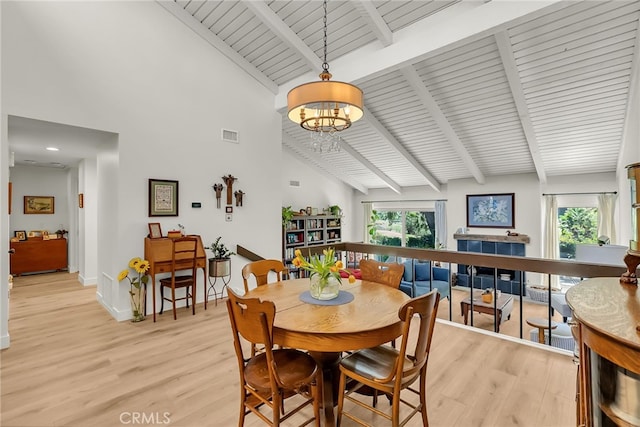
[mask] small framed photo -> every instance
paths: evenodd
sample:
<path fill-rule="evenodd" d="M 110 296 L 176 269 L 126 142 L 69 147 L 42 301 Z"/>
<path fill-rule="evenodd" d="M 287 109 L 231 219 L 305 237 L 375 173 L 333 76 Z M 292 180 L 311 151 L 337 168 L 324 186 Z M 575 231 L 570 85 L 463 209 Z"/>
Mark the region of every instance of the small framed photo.
<path fill-rule="evenodd" d="M 233 213 L 233 206 L 226 206 L 225 209 L 225 213 L 230 214 L 228 213 Z"/>
<path fill-rule="evenodd" d="M 306 209 L 306 213 L 307 215 L 311 215 L 312 213 L 312 207 L 310 206 L 309 205 Z"/>
<path fill-rule="evenodd" d="M 160 223 L 150 223 L 148 224 L 149 232 L 149 236 L 151 239 L 160 238 L 162 237 L 161 227 Z"/>
<path fill-rule="evenodd" d="M 44 230 L 42 232 L 42 236 L 43 240 L 49 240 L 50 236 L 48 231 Z"/>
<path fill-rule="evenodd" d="M 514 201 L 514 193 L 507 193 L 505 194 L 495 194 L 467 195 L 467 227 L 490 228 L 515 228 Z"/>
<path fill-rule="evenodd" d="M 149 187 L 148 191 L 149 195 L 148 208 L 148 217 L 169 216 L 178 216 L 178 181 L 170 180 L 149 179 Z"/>
<path fill-rule="evenodd" d="M 24 196 L 24 214 L 55 214 L 54 203 L 54 196 Z"/>
<path fill-rule="evenodd" d="M 26 241 L 27 239 L 27 235 L 26 231 L 22 230 L 18 231 L 16 231 L 14 232 L 14 236 L 20 241 Z"/>

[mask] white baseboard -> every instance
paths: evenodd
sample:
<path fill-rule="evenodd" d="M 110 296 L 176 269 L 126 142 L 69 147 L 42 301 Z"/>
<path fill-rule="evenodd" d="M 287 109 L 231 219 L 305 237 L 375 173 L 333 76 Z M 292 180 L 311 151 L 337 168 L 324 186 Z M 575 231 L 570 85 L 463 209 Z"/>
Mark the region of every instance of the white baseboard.
<path fill-rule="evenodd" d="M 0 349 L 2 349 L 9 348 L 10 344 L 10 336 L 11 335 L 7 334 L 0 337 Z"/>
<path fill-rule="evenodd" d="M 86 277 L 82 275 L 79 274 L 78 277 L 79 282 L 84 286 L 93 286 L 97 285 L 97 277 Z"/>

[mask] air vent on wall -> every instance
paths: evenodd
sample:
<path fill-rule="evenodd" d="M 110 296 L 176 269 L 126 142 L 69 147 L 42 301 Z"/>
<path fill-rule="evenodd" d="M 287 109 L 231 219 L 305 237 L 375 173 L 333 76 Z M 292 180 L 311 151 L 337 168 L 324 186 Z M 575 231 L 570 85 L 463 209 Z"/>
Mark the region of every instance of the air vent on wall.
<path fill-rule="evenodd" d="M 226 142 L 239 143 L 239 141 L 238 132 L 236 131 L 226 129 L 222 129 L 222 140 Z"/>
<path fill-rule="evenodd" d="M 294 187 L 298 187 L 300 186 L 300 182 L 299 181 L 291 180 L 290 179 L 289 184 L 290 186 Z"/>

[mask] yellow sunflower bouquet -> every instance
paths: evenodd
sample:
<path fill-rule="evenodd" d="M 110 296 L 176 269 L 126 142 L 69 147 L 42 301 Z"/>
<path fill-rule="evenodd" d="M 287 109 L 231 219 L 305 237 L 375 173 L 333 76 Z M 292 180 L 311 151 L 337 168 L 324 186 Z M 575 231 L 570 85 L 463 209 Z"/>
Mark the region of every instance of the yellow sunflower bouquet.
<path fill-rule="evenodd" d="M 134 257 L 129 262 L 128 267 L 130 268 L 121 271 L 118 276 L 118 281 L 122 283 L 126 278 L 129 282 L 130 288 L 129 292 L 131 297 L 131 302 L 134 322 L 144 320 L 144 308 L 145 304 L 144 292 L 149 279 L 147 272 L 151 266 L 149 262 L 138 257 Z M 144 283 L 145 288 L 141 287 Z"/>

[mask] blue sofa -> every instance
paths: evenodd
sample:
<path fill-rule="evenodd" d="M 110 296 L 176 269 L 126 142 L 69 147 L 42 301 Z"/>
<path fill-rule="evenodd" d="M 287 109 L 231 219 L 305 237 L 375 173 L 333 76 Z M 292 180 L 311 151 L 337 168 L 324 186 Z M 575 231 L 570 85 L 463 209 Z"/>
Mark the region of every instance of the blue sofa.
<path fill-rule="evenodd" d="M 440 267 L 431 266 L 430 261 L 416 261 L 408 260 L 404 262 L 404 272 L 399 289 L 411 297 L 419 296 L 427 293 L 432 289 L 438 289 L 441 299 L 450 298 L 449 285 L 449 269 Z M 415 295 L 413 295 L 413 287 L 415 283 Z M 433 271 L 433 277 L 431 277 L 431 271 Z"/>

